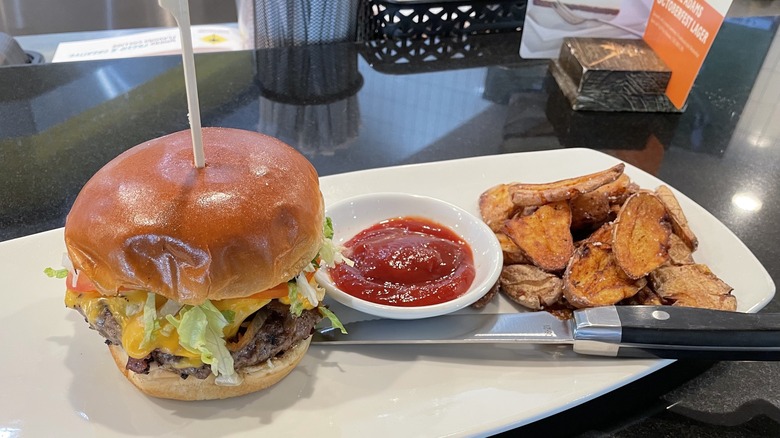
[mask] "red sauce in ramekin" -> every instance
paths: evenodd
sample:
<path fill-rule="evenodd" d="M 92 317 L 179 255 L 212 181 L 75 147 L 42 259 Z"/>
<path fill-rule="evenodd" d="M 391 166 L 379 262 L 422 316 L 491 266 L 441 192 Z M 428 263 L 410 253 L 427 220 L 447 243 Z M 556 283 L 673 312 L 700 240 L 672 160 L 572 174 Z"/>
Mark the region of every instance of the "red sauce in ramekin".
<path fill-rule="evenodd" d="M 475 277 L 474 261 L 471 247 L 449 228 L 424 218 L 414 217 L 402 217 L 383 221 L 360 232 L 346 243 L 343 254 L 354 262 L 354 267 L 343 262 L 328 271 L 337 288 L 351 295 L 378 304 L 407 307 L 432 305 L 449 301 L 462 295 L 469 289 Z"/>

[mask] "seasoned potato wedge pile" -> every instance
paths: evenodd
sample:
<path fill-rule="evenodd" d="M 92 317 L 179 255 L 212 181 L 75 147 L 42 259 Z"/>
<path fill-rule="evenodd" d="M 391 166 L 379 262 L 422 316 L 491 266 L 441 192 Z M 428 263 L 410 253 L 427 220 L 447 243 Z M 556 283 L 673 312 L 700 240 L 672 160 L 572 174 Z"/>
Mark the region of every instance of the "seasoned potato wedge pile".
<path fill-rule="evenodd" d="M 702 264 L 697 264 L 693 255 L 698 246 L 698 240 L 673 192 L 663 184 L 652 191 L 639 188 L 624 172 L 624 165 L 620 164 L 600 172 L 548 183 L 536 184 L 513 182 L 490 187 L 479 197 L 479 208 L 483 219 L 496 234 L 504 254 L 504 267 L 499 282 L 499 290 L 514 302 L 530 310 L 546 310 L 562 318 L 570 317 L 572 309 L 616 304 L 635 305 L 675 305 L 735 311 L 737 304 L 731 288 Z M 481 308 L 495 295 L 494 291 L 479 302 Z"/>

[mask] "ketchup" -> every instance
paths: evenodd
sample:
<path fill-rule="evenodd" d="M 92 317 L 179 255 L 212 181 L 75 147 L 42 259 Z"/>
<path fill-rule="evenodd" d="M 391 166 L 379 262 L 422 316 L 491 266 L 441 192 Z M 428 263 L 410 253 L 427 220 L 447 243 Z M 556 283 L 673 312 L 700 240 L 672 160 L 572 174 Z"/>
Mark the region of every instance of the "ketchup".
<path fill-rule="evenodd" d="M 345 244 L 343 254 L 354 262 L 354 267 L 343 263 L 329 270 L 330 275 L 336 285 L 344 292 L 367 301 L 385 305 L 410 307 L 431 305 L 452 300 L 466 292 L 474 280 L 475 274 L 473 255 L 470 246 L 451 230 L 444 226 L 427 219 L 418 217 L 402 217 L 386 220 L 363 230 Z"/>

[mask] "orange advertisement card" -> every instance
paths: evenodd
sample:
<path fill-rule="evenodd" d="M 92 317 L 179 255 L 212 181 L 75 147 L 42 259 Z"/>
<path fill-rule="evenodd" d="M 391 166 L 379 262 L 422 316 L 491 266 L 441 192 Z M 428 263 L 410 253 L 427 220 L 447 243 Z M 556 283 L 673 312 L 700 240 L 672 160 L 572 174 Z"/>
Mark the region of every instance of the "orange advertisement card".
<path fill-rule="evenodd" d="M 666 92 L 669 99 L 678 109 L 682 109 L 705 58 L 732 2 L 731 0 L 655 0 L 653 5 L 643 39 L 669 67 L 672 73 Z"/>

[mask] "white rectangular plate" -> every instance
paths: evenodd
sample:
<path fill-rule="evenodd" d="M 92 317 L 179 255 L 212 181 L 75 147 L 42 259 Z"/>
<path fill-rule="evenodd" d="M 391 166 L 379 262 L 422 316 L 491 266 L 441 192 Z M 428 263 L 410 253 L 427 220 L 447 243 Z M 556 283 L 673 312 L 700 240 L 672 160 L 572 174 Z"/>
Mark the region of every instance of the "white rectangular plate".
<path fill-rule="evenodd" d="M 87 437 L 184 435 L 189 436 L 373 436 L 460 436 L 492 434 L 549 416 L 594 398 L 668 365 L 672 361 L 586 358 L 578 356 L 565 347 L 433 346 L 312 347 L 302 362 L 284 381 L 265 391 L 237 399 L 203 402 L 180 402 L 148 398 L 134 389 L 117 371 L 101 339 L 76 312 L 63 307 L 63 281 L 46 278 L 42 272 L 46 266 L 59 267 L 64 248 L 61 229 L 0 243 L 0 281 L 3 298 L 0 314 L 3 395 L 0 399 L 0 436 L 56 436 L 62 433 Z M 321 178 L 326 204 L 362 193 L 396 191 L 433 196 L 458 205 L 476 214 L 478 194 L 497 183 L 516 181 L 546 182 L 601 170 L 616 164 L 617 159 L 584 148 L 494 156 L 362 171 Z M 686 197 L 676 193 L 701 243 L 694 257 L 735 288 L 740 311 L 755 312 L 774 297 L 775 284 L 751 252 L 715 217 Z M 643 188 L 654 188 L 663 182 L 632 166 L 626 166 L 628 175 Z M 516 312 L 519 308 L 500 297 L 483 312 Z M 334 304 L 332 308 L 346 321 L 366 317 Z"/>

